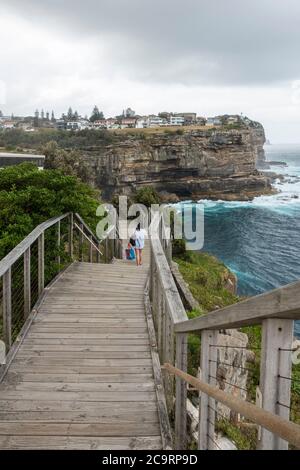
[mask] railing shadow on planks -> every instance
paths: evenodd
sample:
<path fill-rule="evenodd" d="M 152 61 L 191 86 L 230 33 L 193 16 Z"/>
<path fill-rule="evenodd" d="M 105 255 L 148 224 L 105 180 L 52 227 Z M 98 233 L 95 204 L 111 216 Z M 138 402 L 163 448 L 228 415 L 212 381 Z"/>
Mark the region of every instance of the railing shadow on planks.
<path fill-rule="evenodd" d="M 215 439 L 215 431 L 219 421 L 222 417 L 218 410 L 218 404 L 243 417 L 244 425 L 252 426 L 256 431 L 256 449 L 279 449 L 300 448 L 300 426 L 290 421 L 291 401 L 292 366 L 294 320 L 300 319 L 300 282 L 285 286 L 268 293 L 254 297 L 236 304 L 190 320 L 188 318 L 171 272 L 172 248 L 170 229 L 165 226 L 163 219 L 155 226 L 158 236 L 150 237 L 151 255 L 150 282 L 150 300 L 156 333 L 158 351 L 164 374 L 164 385 L 169 415 L 175 418 L 175 449 L 185 449 L 187 445 L 187 404 L 188 384 L 192 386 L 193 394 L 199 394 L 198 450 L 219 449 Z M 237 329 L 250 325 L 262 325 L 262 338 L 260 348 L 260 375 L 258 381 L 260 399 L 259 406 L 234 396 L 219 389 L 216 376 L 220 350 L 222 346 L 218 344 L 218 332 L 230 329 Z M 188 364 L 188 334 L 199 335 L 201 339 L 199 363 L 200 379 L 187 374 Z"/>
<path fill-rule="evenodd" d="M 122 245 L 117 235 L 113 237 L 111 231 L 117 229 L 111 228 L 104 240 L 99 240 L 90 228 L 78 214 L 68 213 L 48 220 L 38 226 L 18 245 L 4 258 L 0 262 L 0 339 L 5 345 L 5 364 L 0 367 L 0 380 L 1 380 L 13 359 L 17 350 L 18 345 L 30 326 L 38 305 L 42 300 L 51 282 L 73 262 L 77 260 L 98 263 L 108 263 L 114 258 L 122 258 Z"/>

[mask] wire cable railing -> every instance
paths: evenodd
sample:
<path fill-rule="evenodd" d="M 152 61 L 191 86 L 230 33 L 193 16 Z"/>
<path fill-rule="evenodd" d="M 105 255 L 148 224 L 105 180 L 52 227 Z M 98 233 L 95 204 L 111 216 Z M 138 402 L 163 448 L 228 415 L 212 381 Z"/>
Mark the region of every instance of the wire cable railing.
<path fill-rule="evenodd" d="M 175 442 L 175 449 L 184 449 L 188 447 L 187 424 L 187 400 L 191 398 L 198 411 L 198 449 L 219 449 L 217 434 L 226 431 L 240 431 L 241 442 L 239 448 L 276 449 L 287 449 L 300 446 L 299 412 L 300 408 L 300 366 L 292 363 L 294 320 L 300 319 L 300 282 L 291 284 L 271 292 L 254 297 L 233 305 L 190 320 L 188 319 L 170 269 L 171 249 L 170 231 L 165 229 L 163 217 L 156 224 L 156 236 L 150 237 L 151 255 L 150 288 L 150 298 L 157 341 L 157 346 L 164 373 L 164 385 L 170 420 L 174 420 Z M 248 327 L 260 325 L 261 337 L 260 344 L 250 345 L 236 343 L 232 345 L 220 341 L 220 336 L 233 331 L 239 334 L 244 327 Z M 199 358 L 198 365 L 192 364 L 188 343 L 189 335 L 199 338 Z M 201 391 L 196 378 L 186 372 L 192 367 L 194 371 L 199 367 L 200 373 Z M 254 355 L 254 363 L 247 358 L 250 354 Z M 197 390 L 191 390 L 186 384 L 190 384 Z"/>
<path fill-rule="evenodd" d="M 116 239 L 117 234 L 110 231 L 103 240 L 99 240 L 78 214 L 68 213 L 49 220 L 39 225 L 17 246 L 4 258 L 0 262 L 0 333 L 1 347 L 5 346 L 5 356 L 3 362 L 8 364 L 0 366 L 0 380 L 6 370 L 15 353 L 17 345 L 26 328 L 30 325 L 35 312 L 34 307 L 41 300 L 46 288 L 67 266 L 76 261 L 84 261 L 92 263 L 111 262 L 114 257 L 122 257 L 122 245 L 120 240 Z"/>

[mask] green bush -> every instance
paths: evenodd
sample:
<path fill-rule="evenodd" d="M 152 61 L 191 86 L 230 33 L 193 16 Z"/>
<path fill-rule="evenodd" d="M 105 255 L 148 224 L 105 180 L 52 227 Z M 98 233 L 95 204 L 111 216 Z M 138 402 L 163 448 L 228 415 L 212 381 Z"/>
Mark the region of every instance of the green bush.
<path fill-rule="evenodd" d="M 146 207 L 150 207 L 153 204 L 160 204 L 160 197 L 158 193 L 154 188 L 150 186 L 146 186 L 137 191 L 137 192 L 134 197 L 134 201 L 137 203 L 145 205 Z"/>
<path fill-rule="evenodd" d="M 182 239 L 174 239 L 172 242 L 172 250 L 173 256 L 178 256 L 180 257 L 184 255 L 186 251 L 186 245 L 184 240 Z"/>
<path fill-rule="evenodd" d="M 92 228 L 96 228 L 96 209 L 100 200 L 100 194 L 74 176 L 67 176 L 58 170 L 40 170 L 34 165 L 29 162 L 0 170 L 0 260 L 39 224 L 49 218 L 69 212 L 78 212 Z"/>

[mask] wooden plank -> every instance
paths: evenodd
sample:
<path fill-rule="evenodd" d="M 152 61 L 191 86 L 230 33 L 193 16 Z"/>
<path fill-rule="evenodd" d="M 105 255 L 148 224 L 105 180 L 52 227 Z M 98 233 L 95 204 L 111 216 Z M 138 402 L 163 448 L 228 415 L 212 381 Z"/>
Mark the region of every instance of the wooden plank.
<path fill-rule="evenodd" d="M 151 382 L 153 378 L 153 374 L 149 373 L 149 374 L 142 373 L 136 374 L 121 374 L 123 373 L 115 374 L 78 374 L 40 373 L 21 372 L 19 373 L 10 370 L 6 377 L 5 383 L 12 384 L 31 382 L 37 382 L 41 383 L 46 382 L 51 382 L 62 383 L 66 382 L 79 384 L 80 383 L 121 383 L 144 383 Z"/>
<path fill-rule="evenodd" d="M 26 341 L 20 349 L 21 352 L 25 352 L 27 353 L 31 351 L 42 352 L 44 351 L 64 353 L 65 352 L 118 352 L 120 351 L 124 353 L 125 348 L 127 353 L 132 352 L 146 352 L 150 353 L 150 347 L 148 344 L 134 345 L 129 344 L 126 348 L 122 345 L 117 344 L 115 345 L 110 344 L 106 345 L 101 344 L 91 345 L 66 344 L 67 345 L 55 344 L 39 344 L 33 345 Z"/>
<path fill-rule="evenodd" d="M 73 316 L 67 317 L 63 317 L 45 316 L 43 317 L 39 316 L 33 323 L 33 325 L 41 325 L 44 327 L 68 327 L 70 324 L 76 326 L 83 324 L 88 326 L 95 327 L 103 325 L 104 327 L 108 325 L 131 326 L 136 326 L 140 327 L 146 325 L 146 320 L 142 316 L 134 318 L 103 318 L 99 315 L 100 316 L 92 318 L 86 317 L 83 318 L 79 316 L 74 318 Z"/>
<path fill-rule="evenodd" d="M 23 449 L 42 450 L 53 449 L 62 450 L 66 449 L 73 450 L 136 450 L 158 449 L 162 448 L 161 436 L 145 437 L 141 437 L 136 435 L 130 438 L 114 437 L 104 437 L 100 438 L 92 437 L 67 437 L 61 436 L 57 437 L 53 436 L 6 436 L 0 437 L 0 449 Z"/>
<path fill-rule="evenodd" d="M 21 422 L 0 421 L 0 435 L 18 435 L 23 436 L 28 434 L 32 436 L 94 436 L 98 437 L 103 436 L 109 436 L 113 437 L 122 436 L 133 436 L 137 435 L 144 436 L 157 436 L 159 433 L 159 426 L 155 423 L 147 423 L 146 427 L 143 423 L 108 423 L 93 424 L 77 423 L 51 423 L 37 422 Z"/>
<path fill-rule="evenodd" d="M 89 340 L 93 339 L 111 340 L 116 340 L 120 339 L 127 340 L 148 339 L 148 334 L 145 332 L 131 333 L 133 332 L 124 331 L 124 333 L 106 333 L 104 332 L 100 333 L 96 333 L 92 332 L 88 334 L 77 330 L 77 333 L 53 332 L 36 332 L 31 331 L 29 338 L 32 339 L 68 339 L 76 340 L 81 338 Z"/>
<path fill-rule="evenodd" d="M 182 322 L 178 323 L 175 327 L 175 332 L 194 332 L 206 329 L 225 329 L 238 328 L 250 325 L 261 324 L 264 319 L 271 318 L 277 318 L 294 320 L 300 318 L 300 283 L 298 282 L 274 290 L 270 292 L 253 297 L 233 305 L 210 313 L 206 315 Z"/>
<path fill-rule="evenodd" d="M 155 392 L 147 391 L 143 392 L 136 389 L 134 392 L 127 392 L 111 391 L 98 393 L 98 392 L 67 392 L 62 391 L 58 392 L 50 391 L 37 391 L 33 390 L 29 391 L 22 391 L 10 390 L 0 391 L 0 399 L 11 400 L 28 400 L 41 401 L 45 400 L 47 401 L 51 400 L 66 401 L 79 401 L 86 402 L 90 401 L 97 402 L 122 402 L 133 401 L 138 402 L 151 401 L 156 402 L 156 396 Z"/>
<path fill-rule="evenodd" d="M 117 347 L 123 348 L 123 350 L 131 347 L 149 345 L 149 339 L 147 342 L 147 338 L 140 338 L 136 339 L 128 337 L 114 338 L 94 338 L 61 338 L 57 337 L 53 338 L 33 338 L 30 336 L 23 342 L 24 346 L 33 346 L 38 345 L 47 347 L 47 345 L 68 345 L 81 347 L 82 346 L 87 347 L 92 346 L 99 347 L 103 346 L 105 351 L 105 348 L 111 347 L 112 348 Z"/>
<path fill-rule="evenodd" d="M 33 358 L 55 358 L 59 359 L 63 356 L 64 359 L 70 359 L 72 358 L 79 361 L 89 359 L 131 359 L 129 360 L 138 359 L 148 359 L 150 355 L 150 351 L 140 351 L 136 352 L 132 351 L 128 352 L 121 351 L 95 351 L 91 352 L 83 351 L 29 351 L 22 348 L 18 354 L 18 358 L 30 359 Z"/>
<path fill-rule="evenodd" d="M 23 412 L 49 412 L 53 411 L 62 412 L 69 412 L 74 411 L 78 412 L 91 413 L 95 412 L 95 417 L 97 415 L 106 417 L 111 416 L 129 416 L 134 417 L 135 415 L 139 416 L 142 412 L 157 412 L 157 405 L 155 401 L 149 402 L 150 401 L 140 402 L 138 406 L 136 401 L 116 402 L 109 406 L 106 401 L 101 402 L 97 401 L 89 401 L 85 402 L 81 401 L 68 401 L 42 400 L 43 401 L 24 400 L 20 399 L 15 401 L 2 399 L 0 401 L 0 413 Z"/>
<path fill-rule="evenodd" d="M 113 310 L 109 310 L 105 309 L 101 311 L 92 312 L 81 310 L 82 311 L 64 310 L 62 309 L 58 311 L 49 311 L 42 309 L 39 316 L 36 320 L 37 322 L 46 320 L 49 318 L 51 322 L 56 316 L 58 321 L 61 321 L 63 316 L 64 317 L 68 318 L 72 316 L 75 319 L 93 318 L 97 319 L 101 318 L 106 319 L 117 319 L 122 320 L 132 318 L 144 318 L 144 314 L 139 309 L 133 310 L 121 310 L 117 312 Z"/>
<path fill-rule="evenodd" d="M 26 372 L 31 373 L 36 373 L 45 374 L 49 373 L 68 374 L 81 374 L 79 375 L 88 374 L 137 374 L 152 373 L 152 366 L 139 366 L 133 365 L 111 366 L 113 365 L 105 366 L 95 366 L 77 365 L 73 362 L 72 366 L 70 363 L 66 364 L 49 365 L 33 364 L 31 360 L 28 365 L 26 363 Z M 24 364 L 14 363 L 10 369 L 14 372 L 23 372 L 25 369 Z"/>
<path fill-rule="evenodd" d="M 126 367 L 127 366 L 135 367 L 134 366 L 152 366 L 151 357 L 144 359 L 124 359 L 120 358 L 112 359 L 80 359 L 80 366 L 111 367 L 122 366 Z M 72 358 L 56 357 L 24 357 L 17 355 L 14 362 L 15 365 L 50 365 L 48 366 L 55 365 L 70 365 L 70 366 L 74 365 L 74 361 Z"/>
<path fill-rule="evenodd" d="M 68 326 L 64 327 L 44 327 L 41 325 L 35 326 L 34 324 L 32 327 L 32 333 L 44 333 L 51 334 L 49 333 L 58 334 L 64 333 L 75 334 L 82 334 L 91 335 L 94 337 L 96 333 L 103 334 L 113 334 L 117 332 L 121 333 L 123 330 L 125 334 L 137 334 L 146 333 L 146 327 L 139 327 L 119 326 L 117 327 L 112 325 L 111 327 L 106 325 L 105 327 L 90 327 L 90 328 L 80 324 L 76 326 L 73 325 L 69 327 Z"/>
<path fill-rule="evenodd" d="M 129 423 L 142 424 L 150 423 L 158 425 L 159 423 L 157 411 L 156 409 L 152 411 L 139 411 L 131 409 L 126 409 L 112 410 L 111 412 L 107 412 L 104 410 L 98 410 L 97 405 L 91 410 L 82 409 L 77 411 L 67 411 L 63 410 L 55 411 L 32 411 L 2 412 L 0 411 L 0 421 L 32 421 L 37 422 L 41 421 L 46 422 L 77 422 L 109 424 L 111 423 L 115 424 L 120 423 L 124 424 Z"/>
<path fill-rule="evenodd" d="M 138 390 L 139 392 L 150 391 L 154 391 L 154 384 L 153 380 L 149 382 L 136 382 L 128 383 L 124 381 L 111 383 L 109 382 L 94 382 L 90 383 L 88 382 L 82 383 L 84 382 L 76 383 L 68 382 L 66 377 L 65 383 L 49 382 L 22 382 L 15 384 L 6 383 L 0 385 L 0 393 L 7 390 L 20 391 L 51 391 L 58 392 L 62 391 L 67 392 L 82 392 L 86 391 L 91 392 L 113 391 L 124 392 L 130 391 L 132 392 Z"/>

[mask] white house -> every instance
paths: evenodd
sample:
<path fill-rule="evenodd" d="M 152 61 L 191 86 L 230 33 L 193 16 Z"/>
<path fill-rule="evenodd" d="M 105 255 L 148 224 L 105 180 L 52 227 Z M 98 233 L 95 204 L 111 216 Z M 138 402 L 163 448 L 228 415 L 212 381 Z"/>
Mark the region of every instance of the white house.
<path fill-rule="evenodd" d="M 218 117 L 208 117 L 206 123 L 206 125 L 215 126 L 221 126 L 222 124 L 222 122 L 220 118 Z"/>
<path fill-rule="evenodd" d="M 155 115 L 149 115 L 148 118 L 148 126 L 146 127 L 158 127 L 164 124 L 164 120 L 160 117 Z"/>
<path fill-rule="evenodd" d="M 170 117 L 170 125 L 173 126 L 183 126 L 185 122 L 185 117 L 180 115 L 174 115 Z"/>
<path fill-rule="evenodd" d="M 136 124 L 135 127 L 140 129 L 147 128 L 148 126 L 148 117 L 146 116 L 139 118 L 136 120 Z"/>

